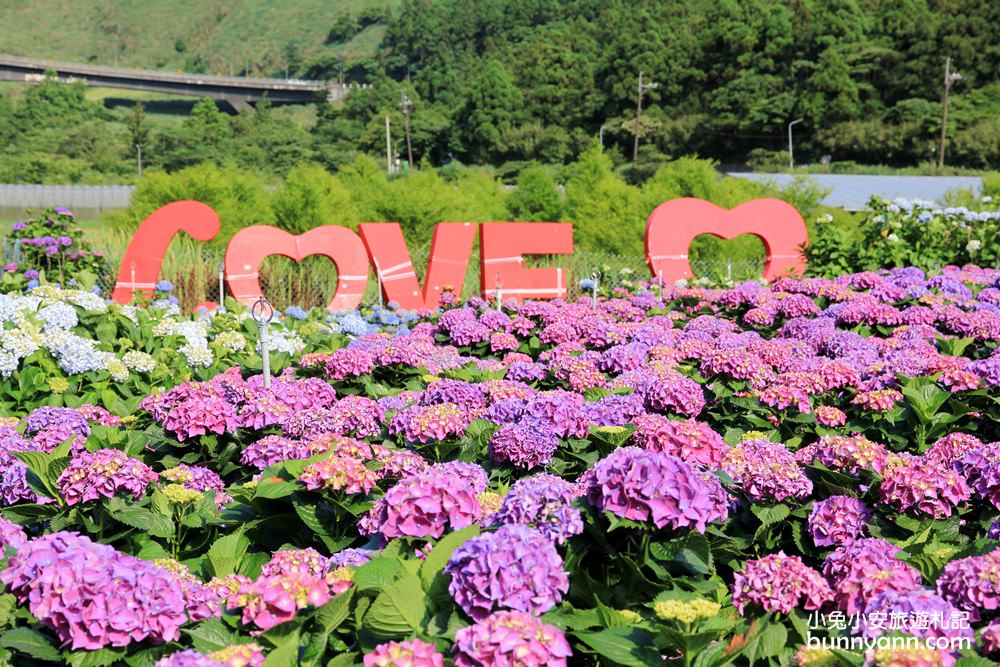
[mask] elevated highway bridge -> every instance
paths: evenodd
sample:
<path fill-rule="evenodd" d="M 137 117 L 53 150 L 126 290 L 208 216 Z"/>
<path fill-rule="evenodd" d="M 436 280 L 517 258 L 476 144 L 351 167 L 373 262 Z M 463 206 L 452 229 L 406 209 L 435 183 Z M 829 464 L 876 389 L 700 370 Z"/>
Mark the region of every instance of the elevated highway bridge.
<path fill-rule="evenodd" d="M 66 82 L 82 81 L 85 85 L 140 90 L 158 93 L 210 98 L 227 103 L 237 109 L 242 109 L 259 101 L 265 97 L 273 104 L 289 104 L 339 100 L 357 86 L 328 81 L 240 77 L 168 72 L 72 63 L 0 54 L 0 81 L 13 81 L 25 83 L 37 83 L 43 80 L 47 72 L 54 72 L 59 81 Z"/>

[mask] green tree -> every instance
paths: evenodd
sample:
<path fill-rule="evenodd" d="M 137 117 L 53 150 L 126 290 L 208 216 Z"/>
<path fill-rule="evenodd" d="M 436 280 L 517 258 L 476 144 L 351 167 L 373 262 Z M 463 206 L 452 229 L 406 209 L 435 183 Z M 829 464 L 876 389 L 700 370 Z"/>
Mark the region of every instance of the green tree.
<path fill-rule="evenodd" d="M 556 185 L 545 167 L 534 165 L 523 170 L 518 177 L 515 191 L 510 194 L 507 201 L 509 212 L 516 220 L 533 221 L 558 221 L 562 214 L 562 204 L 561 197 Z"/>

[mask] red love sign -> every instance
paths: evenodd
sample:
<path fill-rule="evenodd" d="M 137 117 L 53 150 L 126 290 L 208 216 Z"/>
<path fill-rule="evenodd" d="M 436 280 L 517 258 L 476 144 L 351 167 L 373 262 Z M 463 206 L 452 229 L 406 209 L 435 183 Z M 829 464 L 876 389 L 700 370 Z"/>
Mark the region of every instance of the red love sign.
<path fill-rule="evenodd" d="M 504 300 L 564 298 L 569 278 L 561 268 L 527 268 L 525 255 L 572 254 L 573 232 L 571 223 L 504 223 L 440 223 L 435 227 L 424 285 L 420 286 L 402 231 L 398 223 L 365 223 L 359 226 L 360 236 L 345 227 L 323 225 L 297 237 L 272 226 L 253 226 L 239 230 L 228 243 L 225 259 L 226 280 L 233 297 L 248 305 L 261 296 L 259 265 L 269 255 L 283 255 L 298 262 L 310 255 L 324 255 L 336 263 L 339 284 L 328 307 L 333 310 L 358 308 L 367 285 L 370 259 L 380 280 L 385 297 L 406 309 L 435 308 L 446 286 L 461 289 L 478 227 L 479 232 L 481 292 L 486 300 L 500 293 Z M 790 272 L 801 273 L 806 264 L 799 248 L 808 241 L 804 220 L 790 204 L 776 199 L 756 199 L 727 210 L 700 199 L 686 198 L 669 201 L 657 207 L 648 218 L 645 238 L 647 261 L 653 275 L 671 282 L 692 276 L 687 252 L 694 237 L 706 233 L 728 240 L 747 233 L 760 237 L 767 253 L 763 277 L 770 280 Z M 195 201 L 181 201 L 159 208 L 142 223 L 129 245 L 121 265 L 113 297 L 117 303 L 130 303 L 137 290 L 151 296 L 169 242 L 181 230 L 200 240 L 211 240 L 220 228 L 219 218 L 210 207 Z"/>
<path fill-rule="evenodd" d="M 251 226 L 238 231 L 230 241 L 225 254 L 226 281 L 233 297 L 245 304 L 252 304 L 262 293 L 259 281 L 259 265 L 266 257 L 274 255 L 286 256 L 298 262 L 310 255 L 324 255 L 336 264 L 338 272 L 338 286 L 328 306 L 332 310 L 354 309 L 360 305 L 368 280 L 368 262 L 364 244 L 358 236 L 346 227 L 330 226 L 318 227 L 298 236 L 270 226 Z"/>
<path fill-rule="evenodd" d="M 727 210 L 705 200 L 693 198 L 679 198 L 659 205 L 648 218 L 645 239 L 647 262 L 653 275 L 668 283 L 694 277 L 688 259 L 689 244 L 700 234 L 710 234 L 723 239 L 732 239 L 744 234 L 751 234 L 760 238 L 764 245 L 766 257 L 763 277 L 769 281 L 791 272 L 801 274 L 805 267 L 805 261 L 799 248 L 809 240 L 804 220 L 795 208 L 783 200 L 768 198 L 751 200 Z"/>

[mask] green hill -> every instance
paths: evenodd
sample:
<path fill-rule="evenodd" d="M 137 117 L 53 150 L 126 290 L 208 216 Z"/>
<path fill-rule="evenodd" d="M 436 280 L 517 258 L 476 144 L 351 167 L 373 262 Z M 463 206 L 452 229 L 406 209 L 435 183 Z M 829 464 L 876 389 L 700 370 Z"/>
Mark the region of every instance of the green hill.
<path fill-rule="evenodd" d="M 373 0 L 150 0 L 6 0 L 0 4 L 0 53 L 131 67 L 226 74 L 283 75 L 287 66 L 292 74 L 306 74 L 311 66 L 343 57 L 347 62 L 371 57 L 384 34 L 384 21 L 376 20 L 380 11 L 398 3 Z M 346 31 L 350 38 L 329 42 L 330 31 L 346 15 L 357 27 Z"/>

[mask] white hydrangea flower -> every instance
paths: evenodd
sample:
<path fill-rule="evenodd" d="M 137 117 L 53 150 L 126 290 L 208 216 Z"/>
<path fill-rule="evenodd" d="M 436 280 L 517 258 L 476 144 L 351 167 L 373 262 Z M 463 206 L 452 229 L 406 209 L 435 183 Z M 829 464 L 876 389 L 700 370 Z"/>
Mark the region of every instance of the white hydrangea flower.
<path fill-rule="evenodd" d="M 129 376 L 129 371 L 125 364 L 120 360 L 112 356 L 105 360 L 105 368 L 109 373 L 112 379 L 116 382 L 123 382 L 127 380 Z"/>
<path fill-rule="evenodd" d="M 247 342 L 246 338 L 242 333 L 235 331 L 223 331 L 215 337 L 214 342 L 220 347 L 229 352 L 237 352 L 245 350 L 247 346 Z"/>
<path fill-rule="evenodd" d="M 54 328 L 71 329 L 79 323 L 79 319 L 75 308 L 67 303 L 62 302 L 58 302 L 45 306 L 38 311 L 38 315 L 45 323 L 44 327 L 46 330 Z"/>
<path fill-rule="evenodd" d="M 201 345 L 193 344 L 189 342 L 178 349 L 178 352 L 182 354 L 186 358 L 189 365 L 194 366 L 209 367 L 213 361 L 213 355 L 210 349 L 205 345 Z"/>
<path fill-rule="evenodd" d="M 122 360 L 127 368 L 139 373 L 147 373 L 153 371 L 156 366 L 156 361 L 150 354 L 140 351 L 132 350 L 127 352 L 123 355 Z"/>
<path fill-rule="evenodd" d="M 0 376 L 9 377 L 12 373 L 18 369 L 19 363 L 19 359 L 11 353 L 4 350 L 0 350 Z"/>
<path fill-rule="evenodd" d="M 96 312 L 105 312 L 109 309 L 106 301 L 98 295 L 90 292 L 79 290 L 72 290 L 66 296 L 66 300 L 71 303 L 82 308 L 87 311 Z"/>

